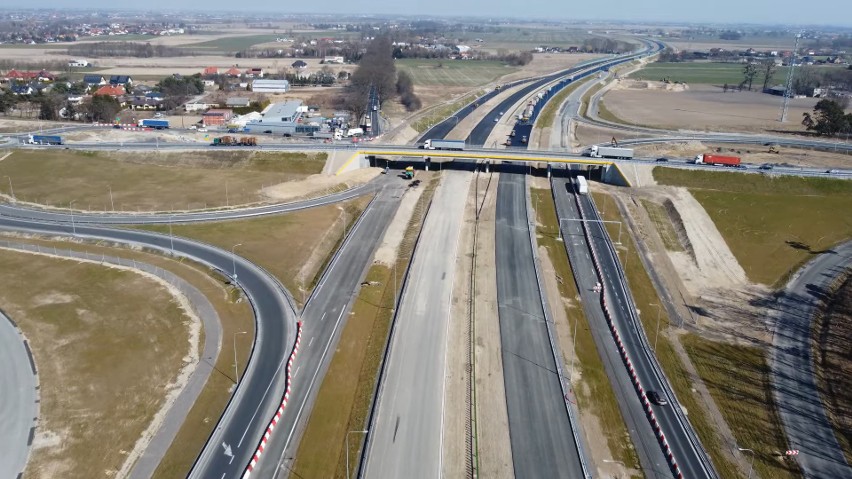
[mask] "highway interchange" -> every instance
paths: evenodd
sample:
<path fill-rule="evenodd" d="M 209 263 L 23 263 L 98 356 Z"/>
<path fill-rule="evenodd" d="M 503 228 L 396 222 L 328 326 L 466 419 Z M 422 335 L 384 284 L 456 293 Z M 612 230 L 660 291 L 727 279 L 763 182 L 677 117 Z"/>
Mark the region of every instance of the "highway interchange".
<path fill-rule="evenodd" d="M 303 342 L 311 344 L 300 352 L 289 404 L 278 429 L 253 473 L 258 477 L 285 477 L 315 396 L 359 284 L 404 192 L 404 184 L 390 174 L 348 191 L 308 201 L 229 210 L 167 214 L 73 213 L 7 204 L 0 206 L 0 230 L 101 239 L 146 247 L 199 261 L 231 277 L 243 289 L 256 315 L 257 336 L 246 373 L 190 475 L 194 477 L 241 477 L 287 384 L 281 369 L 294 344 L 297 318 L 303 322 Z M 586 477 L 582 447 L 574 433 L 561 388 L 552 342 L 548 338 L 545 309 L 536 281 L 535 258 L 530 243 L 524 170 L 507 166 L 502 170 L 497 201 L 497 271 L 500 323 L 514 468 L 516 477 Z M 438 465 L 428 477 L 440 477 L 440 409 L 434 411 L 443 379 L 442 359 L 447 337 L 440 330 L 448 315 L 424 290 L 444 298 L 452 288 L 452 239 L 457 236 L 460 219 L 452 215 L 439 219 L 429 214 L 425 236 L 414 255 L 410 290 L 402 296 L 398 318 L 403 318 L 389 353 L 390 360 L 361 474 L 370 477 L 400 477 Z M 614 318 L 644 388 L 669 396 L 670 407 L 656 408 L 657 417 L 684 477 L 716 477 L 711 464 L 682 412 L 646 341 L 610 240 L 600 225 L 590 224 L 584 232 L 577 222 L 559 222 L 593 332 L 647 477 L 672 477 L 673 471 L 617 351 L 601 310 L 594 307 L 592 247 L 600 259 L 607 302 L 614 307 Z M 289 293 L 267 271 L 229 252 L 184 238 L 110 227 L 125 224 L 215 221 L 282 213 L 344 201 L 364 194 L 375 196 L 329 265 L 303 311 L 297 312 Z M 545 85 L 580 68 L 536 80 L 515 82 L 520 89 L 501 102 L 474 127 L 467 140 L 471 146 L 485 145 L 495 125 L 494 118 Z M 552 188 L 560 219 L 598 218 L 589 197 L 575 197 L 567 172 L 553 177 Z M 526 157 L 527 161 L 558 162 L 571 157 L 562 153 L 521 151 L 497 152 L 487 148 L 472 148 L 460 156 L 498 158 L 503 154 Z M 419 138 L 441 138 L 475 108 L 470 104 Z M 784 143 L 775 138 L 744 135 L 707 135 L 717 141 Z M 460 190 L 470 181 L 469 173 L 449 172 L 438 192 L 446 190 L 452 182 Z M 370 144 L 367 148 L 379 154 L 397 152 L 417 156 L 416 148 Z M 410 397 L 420 386 L 411 384 L 414 376 L 422 376 L 432 394 L 428 397 Z M 420 351 L 394 347 L 395 343 L 410 344 L 426 336 Z M 824 171 L 776 170 L 772 173 L 826 175 Z M 74 148 L 125 148 L 130 145 L 92 144 Z M 427 359 L 431 369 L 418 372 L 414 358 Z M 270 146 L 263 149 L 305 149 L 299 144 Z M 157 148 L 188 148 L 188 144 L 169 144 Z M 431 411 L 414 422 L 414 411 Z M 442 248 L 445 259 L 427 253 Z M 669 134 L 656 141 L 671 141 L 680 138 Z M 577 161 L 595 164 L 593 159 L 572 157 Z M 366 147 L 345 145 L 338 148 L 362 149 Z M 132 145 L 136 148 L 155 148 L 151 145 Z"/>

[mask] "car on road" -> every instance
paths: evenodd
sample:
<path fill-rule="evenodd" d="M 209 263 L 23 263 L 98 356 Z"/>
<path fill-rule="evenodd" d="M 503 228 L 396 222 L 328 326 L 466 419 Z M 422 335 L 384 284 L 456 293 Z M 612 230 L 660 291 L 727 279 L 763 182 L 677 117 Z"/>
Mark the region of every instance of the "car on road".
<path fill-rule="evenodd" d="M 495 117 L 493 121 L 496 123 L 497 122 L 499 122 L 499 117 Z"/>
<path fill-rule="evenodd" d="M 833 169 L 828 169 L 830 170 L 826 170 L 825 174 L 826 173 L 831 175 L 839 173 L 839 170 Z"/>
<path fill-rule="evenodd" d="M 648 391 L 647 395 L 651 403 L 661 406 L 669 405 L 667 399 L 659 394 L 658 392 L 654 391 Z"/>
<path fill-rule="evenodd" d="M 773 169 L 773 165 L 766 163 L 761 165 L 760 165 L 759 169 L 762 170 L 769 170 Z"/>
<path fill-rule="evenodd" d="M 657 162 L 668 162 L 669 160 L 668 158 L 664 157 L 660 157 L 655 160 Z"/>

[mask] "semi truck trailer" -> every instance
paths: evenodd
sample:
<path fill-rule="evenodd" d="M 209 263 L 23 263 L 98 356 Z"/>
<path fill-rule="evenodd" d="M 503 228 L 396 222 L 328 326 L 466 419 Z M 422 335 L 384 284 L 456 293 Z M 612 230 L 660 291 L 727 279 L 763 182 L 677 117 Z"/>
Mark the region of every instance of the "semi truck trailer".
<path fill-rule="evenodd" d="M 585 177 L 583 176 L 578 176 L 577 178 L 577 182 L 578 192 L 581 194 L 588 194 L 588 183 Z"/>
<path fill-rule="evenodd" d="M 695 157 L 694 162 L 696 164 L 706 164 L 710 165 L 734 167 L 740 165 L 741 161 L 740 157 L 706 154 L 700 154 Z"/>
<path fill-rule="evenodd" d="M 421 148 L 425 149 L 438 150 L 450 150 L 463 151 L 465 148 L 465 140 L 449 140 L 427 139 L 424 143 Z"/>
<path fill-rule="evenodd" d="M 57 135 L 30 135 L 27 139 L 27 144 L 50 145 L 63 145 L 62 137 Z"/>
<path fill-rule="evenodd" d="M 170 127 L 169 120 L 157 119 L 143 119 L 138 122 L 139 127 L 159 129 L 167 129 Z"/>
<path fill-rule="evenodd" d="M 634 153 L 633 149 L 627 148 L 610 147 L 594 145 L 589 149 L 589 156 L 595 158 L 627 159 L 631 159 L 634 157 Z"/>

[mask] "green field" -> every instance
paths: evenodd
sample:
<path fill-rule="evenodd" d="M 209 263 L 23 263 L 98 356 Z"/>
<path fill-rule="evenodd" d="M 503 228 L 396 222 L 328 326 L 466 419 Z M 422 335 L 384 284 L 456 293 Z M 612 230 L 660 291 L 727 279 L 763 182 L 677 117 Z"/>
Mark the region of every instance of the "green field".
<path fill-rule="evenodd" d="M 683 82 L 689 84 L 709 84 L 722 85 L 726 83 L 733 86 L 738 85 L 743 79 L 743 65 L 738 63 L 667 63 L 659 62 L 649 64 L 643 68 L 631 74 L 629 78 L 640 80 L 659 81 L 666 78 L 673 82 Z M 772 78 L 769 85 L 776 85 L 783 82 L 787 74 L 788 67 L 778 67 Z M 763 75 L 759 72 L 754 80 L 753 87 L 762 87 L 763 81 Z"/>
<path fill-rule="evenodd" d="M 541 45 L 565 47 L 582 45 L 583 40 L 592 37 L 584 31 L 577 30 L 554 29 L 519 27 L 500 27 L 498 31 L 481 33 L 465 32 L 461 33 L 460 39 L 474 45 L 481 45 L 482 48 L 493 49 L 497 48 L 516 49 L 520 48 L 527 49 Z M 483 39 L 483 44 L 474 42 L 476 38 Z"/>
<path fill-rule="evenodd" d="M 226 52 L 230 52 L 244 50 L 258 44 L 273 42 L 278 38 L 287 35 L 281 34 L 261 34 L 257 35 L 237 36 L 224 37 L 213 40 L 185 45 L 182 47 L 191 48 L 208 48 L 212 50 L 218 50 Z M 291 45 L 289 44 L 281 44 L 284 45 Z"/>
<path fill-rule="evenodd" d="M 815 255 L 852 236 L 852 215 L 841 213 L 852 211 L 852 182 L 838 179 L 785 177 L 729 172 L 695 171 L 656 167 L 652 173 L 659 184 L 687 187 L 707 211 L 750 280 L 772 286 L 781 286 L 795 270 Z"/>
<path fill-rule="evenodd" d="M 490 83 L 505 75 L 515 72 L 517 68 L 507 66 L 500 62 L 494 61 L 474 61 L 434 59 L 400 59 L 395 61 L 398 71 L 405 71 L 410 74 L 416 86 L 476 87 Z"/>

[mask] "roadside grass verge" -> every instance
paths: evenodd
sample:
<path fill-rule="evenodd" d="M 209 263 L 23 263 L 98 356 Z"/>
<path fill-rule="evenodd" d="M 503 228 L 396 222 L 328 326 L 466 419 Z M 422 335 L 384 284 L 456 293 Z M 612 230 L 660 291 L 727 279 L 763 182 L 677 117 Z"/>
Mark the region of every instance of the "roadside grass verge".
<path fill-rule="evenodd" d="M 603 97 L 598 104 L 599 111 L 598 112 L 598 116 L 602 119 L 609 122 L 623 124 L 632 124 L 618 117 L 613 113 L 606 107 Z"/>
<path fill-rule="evenodd" d="M 666 250 L 675 252 L 684 251 L 684 247 L 679 240 L 673 224 L 666 210 L 662 205 L 646 199 L 640 199 L 642 204 L 649 216 L 661 238 L 664 246 Z"/>
<path fill-rule="evenodd" d="M 565 88 L 550 100 L 540 114 L 536 123 L 536 127 L 543 129 L 553 126 L 556 114 L 564 101 L 571 93 L 589 80 L 589 78 L 585 78 L 572 83 L 571 85 Z"/>
<path fill-rule="evenodd" d="M 325 267 L 342 242 L 344 228 L 348 232 L 372 198 L 371 194 L 334 205 L 330 205 L 279 215 L 274 215 L 242 220 L 171 225 L 145 225 L 138 228 L 154 231 L 168 235 L 171 227 L 172 234 L 208 243 L 230 252 L 235 244 L 239 244 L 235 250 L 237 254 L 263 267 L 274 276 L 292 293 L 297 306 L 301 307 L 314 287 Z"/>
<path fill-rule="evenodd" d="M 720 410 L 736 439 L 738 446 L 755 450 L 754 469 L 758 477 L 778 479 L 801 477 L 796 464 L 783 460 L 787 442 L 772 395 L 772 385 L 769 377 L 770 371 L 765 352 L 759 348 L 720 343 L 692 334 L 682 336 L 681 341 L 691 360 Z"/>
<path fill-rule="evenodd" d="M 244 371 L 254 338 L 254 320 L 251 309 L 246 301 L 239 301 L 241 294 L 237 289 L 229 285 L 227 279 L 204 266 L 188 260 L 174 260 L 158 254 L 122 247 L 109 247 L 100 242 L 96 245 L 27 238 L 12 238 L 13 241 L 39 245 L 49 249 L 54 248 L 117 256 L 147 263 L 167 270 L 179 276 L 191 284 L 207 297 L 216 310 L 221 322 L 223 338 L 233 337 L 235 341 L 224 341 L 214 370 L 184 421 L 182 426 L 154 475 L 155 479 L 162 479 L 186 475 L 216 424 L 232 394 L 234 343 L 239 362 L 240 372 Z M 240 331 L 247 331 L 247 334 L 233 335 Z M 202 332 L 201 343 L 206 332 Z"/>
<path fill-rule="evenodd" d="M 824 178 L 806 178 L 725 172 L 698 171 L 656 167 L 652 173 L 659 184 L 687 187 L 707 212 L 751 281 L 775 287 L 781 287 L 790 276 L 814 255 L 826 251 L 836 244 L 852 237 L 852 216 L 838 212 L 852 211 L 852 181 Z"/>
<path fill-rule="evenodd" d="M 416 130 L 419 134 L 426 131 L 436 124 L 446 119 L 451 115 L 484 94 L 484 91 L 478 91 L 466 95 L 459 99 L 451 103 L 437 106 L 426 114 L 411 124 L 412 128 Z"/>
<path fill-rule="evenodd" d="M 140 152 L 81 152 L 70 150 L 13 150 L 12 154 L 0 163 L 0 177 L 10 176 L 16 199 L 20 201 L 67 208 L 72 201 L 74 209 L 106 211 L 113 210 L 134 211 L 198 209 L 259 202 L 264 200 L 260 193 L 261 187 L 304 178 L 321 172 L 326 160 L 326 153 L 317 154 L 240 151 L 211 151 L 172 153 Z M 10 193 L 8 180 L 0 188 L 5 195 Z"/>
<path fill-rule="evenodd" d="M 349 431 L 364 430 L 372 402 L 379 369 L 391 328 L 395 299 L 403 280 L 402 275 L 411 259 L 416 239 L 430 200 L 438 183 L 437 176 L 425 185 L 426 189 L 418 200 L 404 236 L 399 246 L 395 265 L 396 279 L 393 267 L 374 262 L 368 271 L 342 333 L 337 348 L 318 393 L 289 477 L 346 477 L 346 436 Z M 349 440 L 350 469 L 357 467 L 363 435 L 352 435 Z"/>
<path fill-rule="evenodd" d="M 841 278 L 832 292 L 831 298 L 812 324 L 812 349 L 817 383 L 828 416 L 833 426 L 835 434 L 848 462 L 852 463 L 852 360 L 850 356 L 849 339 L 852 335 L 852 275 L 847 275 L 845 279 Z"/>
<path fill-rule="evenodd" d="M 29 341 L 39 376 L 39 415 L 32 453 L 27 468 L 27 477 L 54 477 L 58 476 L 95 477 L 119 470 L 137 441 L 163 404 L 170 385 L 176 378 L 190 349 L 188 318 L 167 289 L 149 278 L 132 272 L 90 263 L 5 250 L 0 251 L 0 303 L 9 316 L 15 320 Z"/>
<path fill-rule="evenodd" d="M 652 62 L 647 64 L 641 69 L 628 75 L 631 79 L 651 81 L 661 81 L 666 78 L 672 82 L 680 82 L 690 84 L 707 84 L 722 85 L 726 83 L 734 87 L 743 81 L 743 64 L 739 63 L 681 62 L 672 63 L 666 62 Z M 788 67 L 779 67 L 773 75 L 769 85 L 775 85 L 783 82 L 787 75 Z M 758 91 L 762 86 L 762 74 L 755 79 L 753 87 L 757 86 Z"/>
<path fill-rule="evenodd" d="M 588 118 L 588 110 L 591 97 L 601 89 L 605 85 L 598 80 L 597 84 L 589 89 L 581 98 L 580 115 L 581 118 Z"/>
<path fill-rule="evenodd" d="M 614 460 L 621 462 L 626 467 L 637 471 L 641 469 L 638 457 L 633 446 L 614 393 L 599 354 L 582 307 L 579 294 L 564 244 L 559 238 L 558 223 L 554 201 L 550 190 L 533 188 L 531 193 L 537 214 L 537 225 L 536 229 L 538 245 L 545 247 L 554 267 L 561 297 L 570 300 L 561 303 L 569 322 L 565 327 L 576 332 L 575 344 L 577 368 L 582 373 L 573 388 L 580 408 L 588 411 L 596 417 L 599 422 Z"/>
<path fill-rule="evenodd" d="M 729 461 L 723 452 L 724 446 L 706 411 L 699 403 L 699 397 L 692 389 L 693 378 L 684 366 L 673 345 L 665 333 L 670 328 L 670 319 L 637 252 L 636 246 L 630 234 L 622 234 L 623 246 L 616 249 L 627 279 L 629 288 L 635 302 L 643 328 L 651 346 L 657 343 L 655 354 L 682 406 L 688 415 L 689 421 L 693 427 L 721 477 L 729 478 L 738 477 L 736 465 Z M 612 221 L 623 221 L 621 214 L 614 204 L 614 200 L 606 193 L 593 192 L 593 197 L 601 212 L 602 219 Z M 619 225 L 606 224 L 611 239 L 617 237 Z M 656 339 L 657 317 L 659 317 L 661 334 Z"/>
<path fill-rule="evenodd" d="M 519 68 L 512 67 L 498 61 L 463 61 L 440 59 L 396 59 L 395 64 L 399 71 L 405 71 L 410 74 L 415 86 L 477 87 L 490 83 L 505 75 L 515 72 Z"/>

